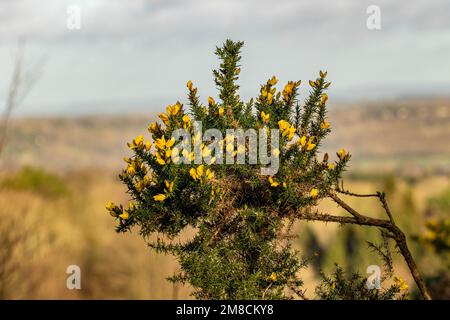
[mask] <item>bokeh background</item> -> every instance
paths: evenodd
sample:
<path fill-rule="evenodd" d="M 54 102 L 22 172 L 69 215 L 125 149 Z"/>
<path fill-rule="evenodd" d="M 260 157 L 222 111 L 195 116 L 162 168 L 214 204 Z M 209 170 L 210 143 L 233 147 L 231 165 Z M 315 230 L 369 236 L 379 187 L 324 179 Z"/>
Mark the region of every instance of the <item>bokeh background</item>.
<path fill-rule="evenodd" d="M 381 1 L 341 1 L 195 0 L 191 1 L 165 0 L 78 0 L 64 1 L 0 0 L 0 105 L 2 113 L 0 139 L 0 299 L 92 299 L 115 298 L 138 299 L 189 298 L 190 287 L 172 286 L 165 279 L 179 269 L 173 257 L 154 254 L 137 234 L 115 234 L 113 221 L 103 207 L 108 200 L 127 202 L 127 195 L 116 177 L 127 154 L 126 142 L 146 129 L 167 104 L 186 100 L 186 81 L 192 79 L 205 103 L 209 95 L 217 98 L 211 71 L 218 65 L 213 50 L 228 38 L 245 41 L 240 84 L 242 97 L 247 100 L 258 93 L 259 85 L 275 74 L 281 81 L 316 79 L 319 70 L 327 70 L 331 81 L 329 113 L 333 131 L 323 149 L 331 154 L 343 146 L 352 153 L 351 167 L 346 176 L 345 187 L 360 192 L 386 191 L 394 214 L 407 235 L 413 253 L 436 298 L 450 298 L 450 286 L 448 242 L 438 247 L 428 244 L 438 237 L 427 227 L 450 218 L 450 22 L 450 3 L 445 0 Z M 336 261 L 349 272 L 358 271 L 364 274 L 368 265 L 382 263 L 367 247 L 366 241 L 380 241 L 377 230 L 300 222 L 295 229 L 298 235 L 295 245 L 304 256 L 315 256 L 313 263 L 302 275 L 312 298 L 319 270 L 331 271 Z M 67 290 L 66 285 L 66 267 L 73 264 L 81 266 L 82 290 Z M 376 203 L 366 199 L 358 199 L 351 204 L 368 214 L 378 216 L 383 213 Z M 367 27 L 369 5 L 376 5 L 380 10 L 380 30 L 372 30 Z M 397 257 L 394 269 L 410 283 L 411 296 L 416 297 L 413 282 L 403 261 Z M 324 210 L 337 210 L 331 203 L 322 203 Z M 302 84 L 301 100 L 308 87 Z M 73 21 L 80 21 L 79 28 L 73 26 Z"/>

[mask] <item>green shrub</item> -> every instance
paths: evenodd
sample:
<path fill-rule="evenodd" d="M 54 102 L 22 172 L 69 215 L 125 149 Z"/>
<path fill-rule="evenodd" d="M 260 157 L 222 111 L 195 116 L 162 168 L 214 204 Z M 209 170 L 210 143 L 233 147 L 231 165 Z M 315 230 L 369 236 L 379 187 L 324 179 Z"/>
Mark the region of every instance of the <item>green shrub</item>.
<path fill-rule="evenodd" d="M 197 89 L 190 80 L 187 84 L 190 115 L 180 102 L 167 106 L 167 112 L 158 114 L 163 123 L 151 123 L 148 129 L 155 146 L 141 134 L 128 144 L 133 153 L 132 157 L 125 158 L 126 166 L 119 176 L 131 198 L 129 206 L 117 205 L 112 202 L 107 204 L 108 212 L 117 220 L 117 232 L 128 232 L 135 226 L 146 240 L 153 234 L 159 237 L 149 245 L 159 252 L 175 255 L 182 269 L 170 281 L 188 283 L 194 288 L 194 297 L 206 299 L 285 299 L 303 296 L 299 274 L 306 263 L 291 246 L 291 228 L 294 222 L 300 220 L 330 221 L 382 227 L 403 249 L 407 250 L 403 235 L 392 220 L 379 220 L 361 216 L 336 197 L 336 193 L 340 191 L 342 175 L 350 159 L 350 154 L 342 148 L 332 158 L 327 154 L 318 156 L 322 140 L 332 131 L 327 116 L 327 90 L 331 83 L 326 80 L 327 73 L 321 71 L 316 79 L 309 81 L 310 92 L 302 106 L 297 99 L 300 81 L 289 81 L 280 92 L 276 90 L 278 80 L 274 75 L 260 86 L 259 96 L 244 103 L 239 96 L 237 82 L 240 72 L 240 50 L 244 43 L 228 40 L 215 51 L 221 63 L 213 73 L 220 101 L 209 96 L 207 106 L 201 104 Z M 279 145 L 271 145 L 267 156 L 275 156 L 279 161 L 279 168 L 267 176 L 263 171 L 268 166 L 260 160 L 252 164 L 221 164 L 216 162 L 223 152 L 232 159 L 251 155 L 250 141 L 243 141 L 227 134 L 228 129 L 258 130 L 267 129 L 263 134 L 271 144 L 279 139 Z M 318 213 L 317 206 L 320 199 L 332 198 L 354 217 L 341 217 Z M 224 139 L 209 140 L 196 133 L 195 120 L 204 130 L 217 129 Z M 196 232 L 189 240 L 181 241 L 179 237 L 189 227 Z M 187 130 L 187 137 L 177 141 L 172 135 L 180 129 Z M 191 151 L 191 139 L 203 162 L 191 163 L 197 156 Z M 378 193 L 377 197 L 384 202 L 384 194 Z M 189 139 L 189 147 L 181 142 Z M 379 298 L 369 294 L 369 298 Z"/>
<path fill-rule="evenodd" d="M 0 182 L 1 188 L 30 191 L 39 194 L 49 197 L 57 197 L 64 196 L 69 194 L 69 190 L 63 180 L 57 176 L 47 172 L 42 169 L 30 167 L 26 166 L 15 173 L 7 176 Z"/>

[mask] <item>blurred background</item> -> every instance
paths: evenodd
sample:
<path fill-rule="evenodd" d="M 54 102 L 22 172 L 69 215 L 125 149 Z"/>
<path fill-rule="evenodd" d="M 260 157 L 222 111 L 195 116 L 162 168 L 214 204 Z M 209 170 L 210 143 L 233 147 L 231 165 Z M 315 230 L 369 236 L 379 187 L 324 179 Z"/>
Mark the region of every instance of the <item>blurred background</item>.
<path fill-rule="evenodd" d="M 124 235 L 115 233 L 113 221 L 103 207 L 108 200 L 127 202 L 126 194 L 117 177 L 127 153 L 126 142 L 146 129 L 167 104 L 187 100 L 186 82 L 190 79 L 197 86 L 204 103 L 209 95 L 217 98 L 211 72 L 218 64 L 213 52 L 227 38 L 244 41 L 240 86 L 243 100 L 257 95 L 261 83 L 276 74 L 282 84 L 290 80 L 303 80 L 300 100 L 307 94 L 307 80 L 316 78 L 319 70 L 327 70 L 331 82 L 329 115 L 333 131 L 323 149 L 331 154 L 343 146 L 353 154 L 345 185 L 348 189 L 360 192 L 386 191 L 398 224 L 405 230 L 414 256 L 435 297 L 450 299 L 449 246 L 450 170 L 450 2 L 445 0 L 381 1 L 330 1 L 147 0 L 78 0 L 64 1 L 0 0 L 0 299 L 94 299 L 113 298 L 140 299 L 189 298 L 190 288 L 170 285 L 165 279 L 179 269 L 174 258 L 152 253 L 137 233 Z M 319 270 L 331 271 L 335 261 L 350 271 L 366 272 L 367 266 L 381 263 L 379 258 L 367 248 L 366 240 L 380 242 L 377 230 L 300 222 L 296 228 L 298 235 L 295 245 L 305 255 L 317 256 L 303 275 L 309 296 L 313 298 Z M 81 290 L 68 290 L 66 286 L 66 267 L 74 264 L 81 267 Z M 351 204 L 374 217 L 383 214 L 378 204 L 366 199 L 358 199 Z M 405 278 L 415 298 L 414 285 L 404 262 L 396 257 L 395 272 Z M 323 203 L 328 212 L 337 208 L 330 203 Z"/>

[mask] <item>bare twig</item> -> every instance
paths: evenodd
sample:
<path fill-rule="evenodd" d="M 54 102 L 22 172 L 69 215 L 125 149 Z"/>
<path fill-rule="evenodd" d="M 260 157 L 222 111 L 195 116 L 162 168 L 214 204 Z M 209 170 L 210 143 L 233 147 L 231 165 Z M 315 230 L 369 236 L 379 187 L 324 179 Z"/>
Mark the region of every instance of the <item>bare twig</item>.
<path fill-rule="evenodd" d="M 40 76 L 44 60 L 42 59 L 32 66 L 25 67 L 24 62 L 24 54 L 25 42 L 19 41 L 14 63 L 13 72 L 6 98 L 5 105 L 1 116 L 0 125 L 0 157 L 4 149 L 6 143 L 8 127 L 12 112 L 21 104 Z"/>

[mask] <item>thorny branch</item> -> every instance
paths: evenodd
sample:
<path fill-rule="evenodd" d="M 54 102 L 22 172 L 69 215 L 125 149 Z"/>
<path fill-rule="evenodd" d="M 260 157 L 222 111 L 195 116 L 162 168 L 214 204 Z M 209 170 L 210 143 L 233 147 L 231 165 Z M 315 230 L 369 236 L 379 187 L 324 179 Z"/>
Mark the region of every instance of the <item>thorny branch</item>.
<path fill-rule="evenodd" d="M 374 197 L 378 198 L 389 219 L 378 219 L 367 216 L 360 213 L 341 199 L 334 193 L 329 193 L 329 197 L 345 210 L 352 215 L 351 217 L 345 216 L 339 216 L 314 212 L 303 212 L 299 218 L 312 221 L 333 222 L 344 224 L 354 224 L 364 226 L 373 226 L 385 230 L 388 237 L 394 240 L 401 254 L 404 258 L 408 266 L 418 288 L 421 294 L 425 300 L 431 300 L 431 296 L 412 256 L 407 245 L 406 236 L 396 224 L 387 203 L 384 193 L 378 192 L 374 194 L 361 195 L 341 190 L 334 190 L 337 192 L 348 195 L 358 197 Z"/>

